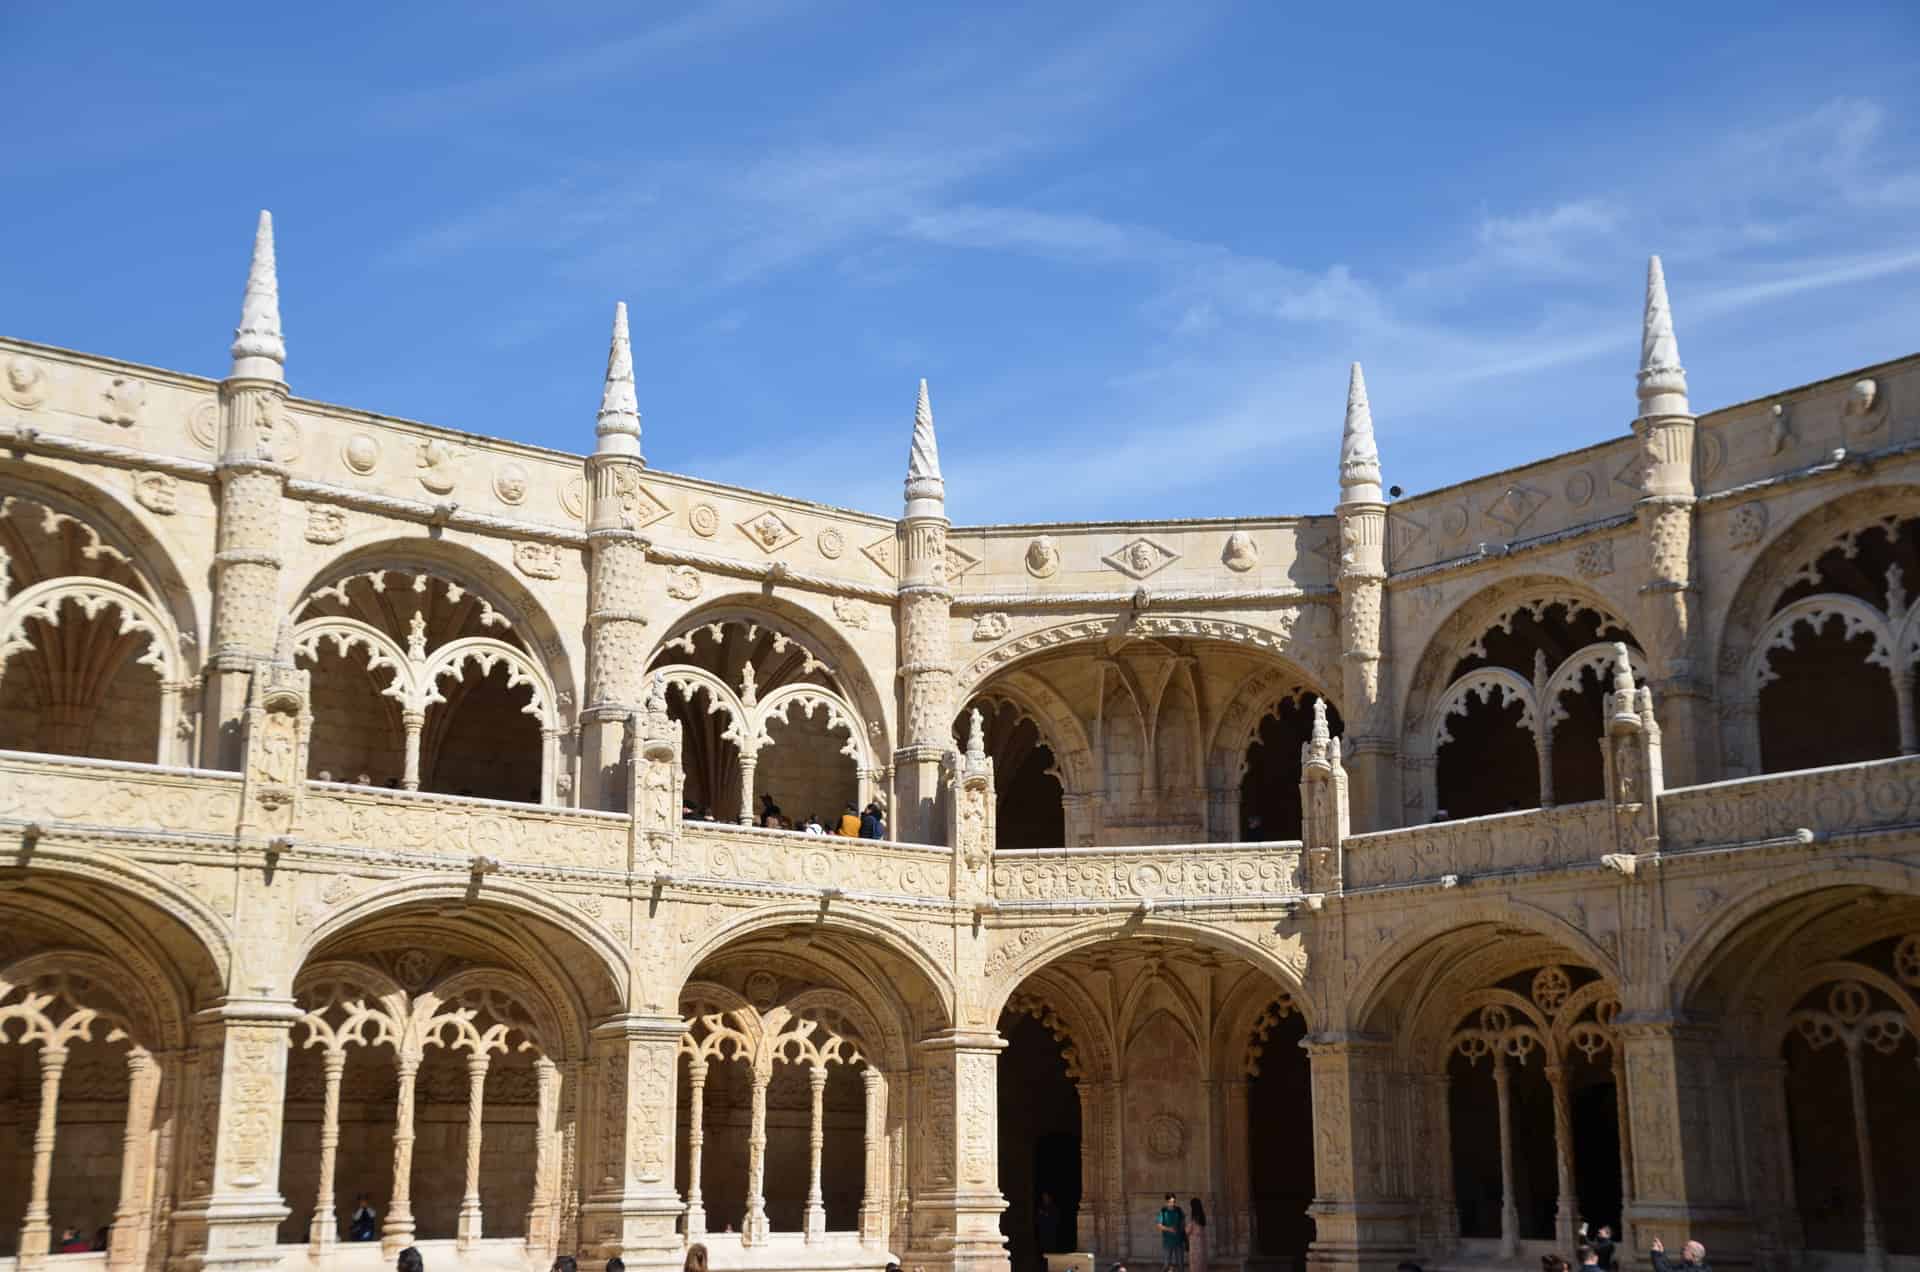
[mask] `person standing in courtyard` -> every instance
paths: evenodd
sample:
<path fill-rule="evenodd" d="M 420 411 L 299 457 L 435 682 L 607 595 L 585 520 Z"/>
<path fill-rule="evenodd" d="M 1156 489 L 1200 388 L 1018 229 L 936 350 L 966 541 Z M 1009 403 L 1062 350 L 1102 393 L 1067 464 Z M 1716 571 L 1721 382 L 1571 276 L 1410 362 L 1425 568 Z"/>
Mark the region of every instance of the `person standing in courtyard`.
<path fill-rule="evenodd" d="M 1163 1205 L 1156 1218 L 1156 1226 L 1160 1232 L 1163 1248 L 1163 1272 L 1185 1272 L 1185 1234 L 1186 1218 L 1172 1193 L 1165 1195 Z"/>
<path fill-rule="evenodd" d="M 1683 1246 L 1680 1262 L 1676 1263 L 1667 1257 L 1662 1239 L 1656 1236 L 1651 1242 L 1650 1255 L 1654 1272 L 1711 1272 L 1706 1249 L 1701 1242 L 1689 1240 Z"/>
<path fill-rule="evenodd" d="M 1207 1219 L 1202 1199 L 1195 1197 L 1191 1199 L 1185 1230 L 1188 1272 L 1205 1272 L 1208 1258 Z"/>

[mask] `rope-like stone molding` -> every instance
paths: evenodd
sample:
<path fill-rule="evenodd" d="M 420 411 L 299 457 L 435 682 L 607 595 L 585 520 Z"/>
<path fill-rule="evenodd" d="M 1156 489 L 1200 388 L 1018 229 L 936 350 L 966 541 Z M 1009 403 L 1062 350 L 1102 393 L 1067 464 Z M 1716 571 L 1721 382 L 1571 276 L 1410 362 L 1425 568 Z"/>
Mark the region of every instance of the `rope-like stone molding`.
<path fill-rule="evenodd" d="M 1386 577 L 1391 585 L 1399 586 L 1431 576 L 1470 568 L 1480 564 L 1540 552 L 1573 540 L 1629 526 L 1636 521 L 1635 514 L 1630 511 L 1525 539 L 1514 540 L 1500 545 L 1484 544 L 1467 553 L 1403 571 L 1391 572 Z"/>
<path fill-rule="evenodd" d="M 1159 590 L 1143 587 L 1125 591 L 1064 593 L 992 593 L 955 596 L 953 611 L 958 614 L 987 610 L 1019 610 L 1065 608 L 1135 608 L 1136 601 L 1143 599 L 1148 603 L 1142 608 L 1252 605 L 1303 602 L 1323 603 L 1337 597 L 1337 589 L 1332 584 L 1301 587 L 1233 590 Z"/>
<path fill-rule="evenodd" d="M 17 421 L 12 426 L 0 431 L 0 447 L 29 453 L 34 452 L 128 468 L 148 469 L 210 484 L 214 480 L 215 466 L 210 462 L 176 457 L 58 434 L 49 433 Z"/>

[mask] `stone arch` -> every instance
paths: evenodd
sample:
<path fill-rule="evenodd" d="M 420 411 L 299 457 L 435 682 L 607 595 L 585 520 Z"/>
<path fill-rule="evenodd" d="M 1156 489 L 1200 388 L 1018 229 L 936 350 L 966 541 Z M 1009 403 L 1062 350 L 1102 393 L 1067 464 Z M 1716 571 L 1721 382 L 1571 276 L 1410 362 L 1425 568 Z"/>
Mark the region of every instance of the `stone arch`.
<path fill-rule="evenodd" d="M 1267 1009 L 1279 1001 L 1284 1001 L 1285 1011 L 1306 1020 L 1308 1011 L 1303 995 L 1261 984 L 1255 979 L 1249 978 L 1234 987 L 1229 998 L 1217 1008 L 1212 1035 L 1212 1055 L 1215 1066 L 1213 1078 L 1226 1082 L 1246 1075 L 1257 1054 L 1254 1039 L 1266 1017 Z"/>
<path fill-rule="evenodd" d="M 832 905 L 807 902 L 760 907 L 732 918 L 728 922 L 700 933 L 681 957 L 670 978 L 672 985 L 684 985 L 700 966 L 733 945 L 756 934 L 795 927 L 838 932 L 870 942 L 886 952 L 903 959 L 919 971 L 934 996 L 934 1002 L 947 1021 L 958 1020 L 957 992 L 951 976 L 915 936 L 897 923 L 875 913 Z"/>
<path fill-rule="evenodd" d="M 1632 629 L 1614 603 L 1590 588 L 1552 574 L 1538 573 L 1497 581 L 1464 599 L 1437 627 L 1416 661 L 1403 714 L 1403 730 L 1409 741 L 1417 740 L 1425 722 L 1432 720 L 1438 698 L 1453 681 L 1452 668 L 1462 661 L 1491 629 L 1508 623 L 1523 610 L 1546 607 L 1558 603 L 1598 613 L 1608 620 L 1607 626 L 1630 634 Z"/>
<path fill-rule="evenodd" d="M 38 740 L 45 749 L 72 754 L 95 754 L 102 748 L 95 731 L 99 710 L 112 704 L 123 676 L 136 667 L 147 667 L 155 678 L 150 690 L 155 709 L 152 763 L 167 764 L 179 760 L 181 694 L 191 675 L 181 636 L 167 611 L 133 587 L 104 578 L 69 576 L 40 580 L 0 602 L 0 683 L 15 656 L 39 656 L 25 671 L 40 670 L 38 705 L 43 729 L 53 722 L 69 718 L 68 707 L 78 714 L 78 732 L 71 737 L 41 735 Z M 60 633 L 76 624 L 102 624 L 110 643 L 106 660 L 65 652 L 69 646 Z M 14 679 L 23 674 L 16 665 Z"/>
<path fill-rule="evenodd" d="M 1026 979 L 1068 954 L 1117 939 L 1150 936 L 1193 943 L 1239 957 L 1305 1003 L 1304 960 L 1297 964 L 1284 960 L 1259 942 L 1228 929 L 1181 918 L 1135 912 L 1108 913 L 1060 930 L 1022 929 L 1019 940 L 1002 946 L 987 959 L 984 1003 L 987 1019 L 997 1019 L 1011 996 Z M 1024 939 L 1027 933 L 1037 934 L 1030 943 Z"/>
<path fill-rule="evenodd" d="M 1673 1005 L 1684 1010 L 1702 1011 L 1707 979 L 1731 954 L 1731 945 L 1768 913 L 1817 894 L 1853 889 L 1920 897 L 1920 867 L 1898 861 L 1861 856 L 1848 856 L 1811 862 L 1789 877 L 1762 880 L 1743 893 L 1716 906 L 1707 922 L 1683 944 L 1672 960 L 1670 982 Z"/>
<path fill-rule="evenodd" d="M 1883 522 L 1920 516 L 1920 485 L 1894 480 L 1857 487 L 1784 523 L 1764 537 L 1730 598 L 1718 628 L 1715 698 L 1721 704 L 1720 723 L 1723 761 L 1727 777 L 1749 776 L 1760 772 L 1758 697 L 1752 674 L 1756 660 L 1764 662 L 1764 629 L 1771 627 L 1776 603 L 1790 586 L 1812 571 L 1821 556 L 1842 540 Z"/>
<path fill-rule="evenodd" d="M 1340 710 L 1336 697 L 1295 663 L 1283 663 L 1251 672 L 1236 686 L 1214 729 L 1207 751 L 1207 771 L 1225 782 L 1244 776 L 1247 752 L 1257 738 L 1262 721 L 1282 703 L 1305 695 L 1322 698 L 1336 711 Z"/>
<path fill-rule="evenodd" d="M 199 598 L 206 590 L 190 587 L 185 573 L 155 531 L 150 515 L 112 488 L 62 470 L 47 467 L 17 454 L 0 455 L 0 504 L 9 498 L 23 498 L 83 527 L 96 538 L 94 549 L 124 561 L 128 569 L 147 584 L 148 599 L 167 613 L 171 629 L 190 643 L 192 651 L 206 649 L 206 617 Z M 182 651 L 197 670 L 198 652 Z"/>
<path fill-rule="evenodd" d="M 1436 629 L 1416 662 L 1402 718 L 1403 801 L 1411 820 L 1424 821 L 1444 806 L 1454 816 L 1463 811 L 1441 803 L 1441 744 L 1450 737 L 1448 718 L 1484 708 L 1499 710 L 1521 703 L 1520 725 L 1532 733 L 1531 747 L 1501 750 L 1502 758 L 1515 765 L 1527 749 L 1533 751 L 1533 772 L 1522 775 L 1503 768 L 1507 798 L 1522 805 L 1552 803 L 1553 725 L 1566 714 L 1560 698 L 1580 685 L 1582 675 L 1615 640 L 1628 644 L 1637 671 L 1648 667 L 1630 624 L 1613 603 L 1588 587 L 1548 574 L 1531 574 L 1490 584 L 1461 602 Z M 1557 607 L 1571 624 L 1591 621 L 1597 639 L 1553 657 L 1543 667 L 1538 647 L 1533 668 L 1516 668 L 1489 661 L 1455 674 L 1463 662 L 1488 658 L 1486 643 L 1495 634 L 1512 634 L 1517 619 L 1542 620 Z M 1475 787 L 1478 799 L 1498 799 L 1498 794 Z M 1518 798 L 1530 789 L 1536 794 L 1532 801 Z M 1497 722 L 1482 720 L 1480 727 L 1497 727 Z"/>
<path fill-rule="evenodd" d="M 233 953 L 226 921 L 203 900 L 183 890 L 174 879 L 121 856 L 42 840 L 34 848 L 30 878 L 24 888 L 0 890 L 0 914 L 13 907 L 25 907 L 122 959 L 147 988 L 166 1047 L 189 1045 L 189 1019 L 198 1001 L 224 989 L 233 970 Z M 77 886 L 82 890 L 98 887 L 114 904 L 80 905 L 67 899 Z"/>
<path fill-rule="evenodd" d="M 76 976 L 101 984 L 106 993 L 78 996 L 71 990 L 64 991 L 72 1008 L 94 1011 L 107 1027 L 123 1032 L 130 1043 L 154 1052 L 167 1048 L 166 1008 L 126 966 L 102 953 L 79 948 L 56 948 L 37 951 L 0 966 L 0 985 L 19 989 L 47 976 Z"/>
<path fill-rule="evenodd" d="M 1355 965 L 1350 959 L 1344 1026 L 1363 1031 L 1381 1008 L 1383 993 L 1396 981 L 1412 956 L 1450 933 L 1480 925 L 1523 930 L 1561 948 L 1615 986 L 1624 982 L 1616 959 L 1584 931 L 1559 916 L 1533 906 L 1522 906 L 1497 897 L 1464 901 L 1392 938 Z"/>
<path fill-rule="evenodd" d="M 1336 677 L 1325 659 L 1318 657 L 1313 637 L 1321 627 L 1331 628 L 1330 612 L 1324 605 L 1304 600 L 1297 607 L 1279 611 L 1278 620 L 1270 625 L 1207 617 L 1134 611 L 1126 615 L 1066 622 L 1008 638 L 979 655 L 956 677 L 955 700 L 964 701 L 977 693 L 987 680 L 1029 655 L 1070 645 L 1119 638 L 1180 638 L 1238 645 L 1311 667 L 1313 681 L 1327 684 Z"/>
<path fill-rule="evenodd" d="M 892 696 L 880 693 L 880 680 L 857 649 L 833 627 L 833 623 L 805 604 L 781 596 L 743 588 L 716 595 L 677 618 L 648 653 L 646 662 L 649 667 L 660 661 L 670 644 L 698 628 L 734 622 L 763 625 L 781 632 L 826 666 L 868 735 L 868 743 L 876 753 L 891 755 L 888 705 Z"/>
<path fill-rule="evenodd" d="M 495 909 L 509 916 L 535 920 L 575 938 L 580 949 L 592 956 L 592 971 L 603 977 L 604 1003 L 581 1002 L 575 1009 L 581 1036 L 576 1046 L 584 1046 L 584 1029 L 598 1010 L 618 1009 L 630 999 L 627 942 L 618 937 L 598 919 L 577 908 L 569 908 L 545 892 L 526 883 L 496 874 L 486 876 L 476 896 L 474 875 L 441 873 L 390 880 L 344 901 L 323 913 L 297 949 L 292 964 L 295 974 L 319 950 L 354 929 L 422 904 L 450 901 L 462 902 L 462 913 L 478 916 Z M 557 979 L 542 987 L 551 996 Z"/>
<path fill-rule="evenodd" d="M 469 546 L 432 538 L 388 538 L 364 543 L 331 558 L 312 572 L 297 592 L 290 618 L 296 620 L 318 593 L 350 577 L 378 572 L 425 574 L 456 583 L 482 599 L 509 622 L 512 631 L 522 638 L 529 653 L 539 660 L 557 696 L 566 695 L 566 701 L 577 703 L 582 699 L 581 681 L 567 654 L 567 643 L 547 607 L 503 565 Z"/>
<path fill-rule="evenodd" d="M 1010 993 L 996 1021 L 1011 1013 L 1028 1014 L 1040 1020 L 1062 1044 L 1073 1049 L 1072 1065 L 1089 1081 L 1115 1081 L 1118 1077 L 1118 1046 L 1100 1009 L 1084 987 L 1070 978 L 1051 974 L 1045 966 L 1034 972 L 1023 985 Z"/>
<path fill-rule="evenodd" d="M 965 729 L 964 711 L 975 700 L 1000 698 L 1014 705 L 1025 717 L 1033 721 L 1044 742 L 1055 755 L 1065 795 L 1083 794 L 1093 789 L 1094 779 L 1091 770 L 1092 746 L 1084 725 L 1058 691 L 1041 679 L 1016 666 L 1000 673 L 966 697 L 957 697 L 955 728 Z"/>

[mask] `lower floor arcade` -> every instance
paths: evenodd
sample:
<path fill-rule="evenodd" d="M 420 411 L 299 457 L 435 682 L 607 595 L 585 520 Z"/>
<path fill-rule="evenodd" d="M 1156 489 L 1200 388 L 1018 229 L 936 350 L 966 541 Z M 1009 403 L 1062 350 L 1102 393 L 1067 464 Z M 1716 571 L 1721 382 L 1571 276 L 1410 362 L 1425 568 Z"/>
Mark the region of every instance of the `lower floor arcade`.
<path fill-rule="evenodd" d="M 0 891 L 8 931 L 0 973 L 0 1136 L 0 1258 L 157 1269 L 206 1238 L 208 1197 L 225 1186 L 278 1196 L 277 1247 L 284 1266 L 356 1266 L 420 1241 L 487 1265 L 540 1267 L 557 1252 L 663 1262 L 687 1240 L 706 1241 L 719 1267 L 878 1267 L 896 1256 L 925 1266 L 1000 1257 L 1029 1272 L 1050 1249 L 1158 1265 L 1157 1213 L 1166 1194 L 1197 1216 L 1208 1266 L 1277 1269 L 1395 1259 L 1508 1262 L 1571 1246 L 1577 1224 L 1610 1225 L 1630 1251 L 1657 1235 L 1698 1234 L 1727 1265 L 1894 1268 L 1920 1255 L 1913 1077 L 1920 1055 L 1920 898 L 1863 883 L 1805 889 L 1729 908 L 1674 960 L 1671 993 L 1687 1023 L 1630 1011 L 1608 951 L 1560 931 L 1470 907 L 1395 944 L 1351 980 L 1346 1020 L 1319 1019 L 1330 996 L 1194 924 L 1110 919 L 1057 930 L 1026 964 L 994 966 L 993 1028 L 969 1030 L 949 1017 L 951 948 L 910 948 L 874 924 L 833 924 L 805 914 L 693 937 L 677 1014 L 637 1025 L 603 953 L 547 916 L 502 903 L 397 905 L 315 936 L 275 1026 L 220 1023 L 216 961 L 189 923 L 104 885 L 72 881 Z M 258 1073 L 273 1078 L 270 1116 L 244 1104 Z"/>

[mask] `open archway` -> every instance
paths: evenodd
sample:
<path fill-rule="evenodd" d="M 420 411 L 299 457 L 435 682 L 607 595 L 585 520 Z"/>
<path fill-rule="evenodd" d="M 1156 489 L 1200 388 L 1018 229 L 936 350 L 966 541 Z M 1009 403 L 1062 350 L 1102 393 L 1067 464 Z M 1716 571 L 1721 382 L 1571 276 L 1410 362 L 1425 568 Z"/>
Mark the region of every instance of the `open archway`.
<path fill-rule="evenodd" d="M 679 996 L 684 1023 L 676 1101 L 676 1185 L 687 1205 L 683 1233 L 732 1259 L 741 1251 L 797 1240 L 843 1267 L 878 1267 L 908 1242 L 906 1209 L 915 1152 L 909 1106 L 920 1066 L 908 1042 L 947 1022 L 940 991 L 906 953 L 871 935 L 774 923 L 726 936 L 701 956 Z"/>
<path fill-rule="evenodd" d="M 182 763 L 191 756 L 192 703 L 184 691 L 190 674 L 190 641 L 184 640 L 160 587 L 143 571 L 130 548 L 96 517 L 53 492 L 0 482 L 0 748 L 146 763 Z"/>

